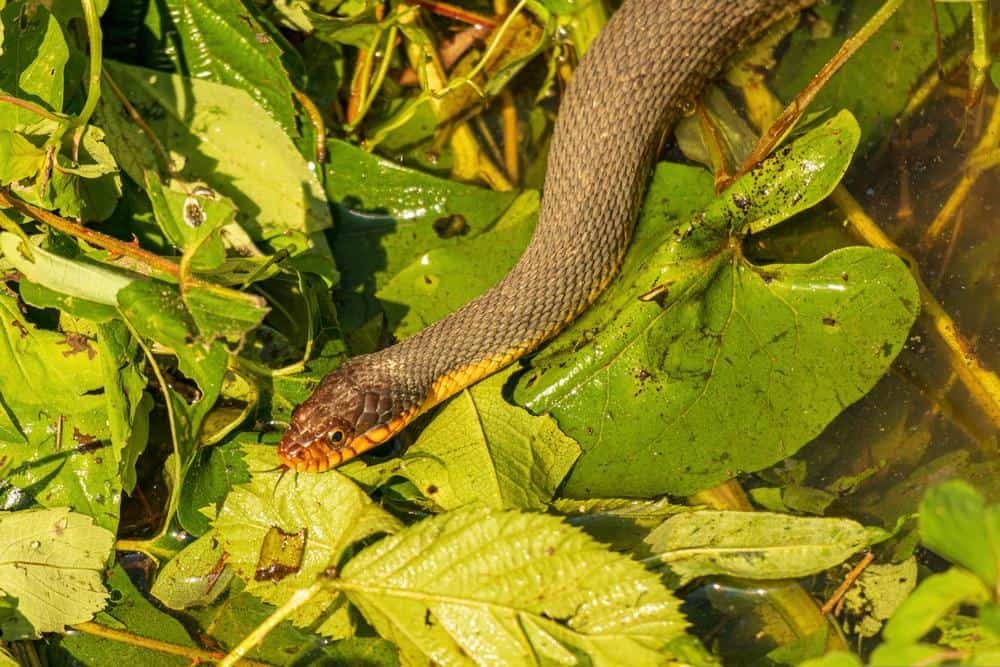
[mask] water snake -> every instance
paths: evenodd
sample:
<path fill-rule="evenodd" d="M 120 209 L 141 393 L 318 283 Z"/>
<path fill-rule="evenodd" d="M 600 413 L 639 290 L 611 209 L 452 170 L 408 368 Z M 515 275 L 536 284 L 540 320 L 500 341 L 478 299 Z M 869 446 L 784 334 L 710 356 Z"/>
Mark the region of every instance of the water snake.
<path fill-rule="evenodd" d="M 462 389 L 512 363 L 561 330 L 593 301 L 619 270 L 662 138 L 738 47 L 773 22 L 810 4 L 811 0 L 625 0 L 580 62 L 562 101 L 551 144 L 538 223 L 529 246 L 507 276 L 483 295 L 412 337 L 380 351 L 349 359 L 325 377 L 308 399 L 297 407 L 278 448 L 279 459 L 290 469 L 304 471 L 323 471 L 385 442 L 416 417 Z"/>

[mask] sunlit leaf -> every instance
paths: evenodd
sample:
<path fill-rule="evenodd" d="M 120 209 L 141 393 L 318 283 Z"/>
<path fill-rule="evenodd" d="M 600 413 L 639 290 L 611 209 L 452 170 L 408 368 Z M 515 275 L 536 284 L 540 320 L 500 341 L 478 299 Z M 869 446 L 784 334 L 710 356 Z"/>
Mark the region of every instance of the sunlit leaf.
<path fill-rule="evenodd" d="M 0 51 L 0 90 L 9 95 L 39 104 L 44 108 L 57 112 L 62 110 L 65 83 L 64 69 L 69 59 L 69 51 L 62 28 L 46 6 L 21 0 L 7 3 L 0 11 L 0 36 L 5 36 Z M 0 102 L 0 129 L 13 130 L 40 120 L 37 115 L 21 107 Z"/>
<path fill-rule="evenodd" d="M 462 663 L 468 654 L 496 664 L 533 664 L 585 658 L 593 665 L 663 664 L 665 644 L 683 633 L 685 622 L 669 592 L 636 561 L 613 553 L 576 529 L 546 515 L 483 509 L 458 510 L 424 520 L 370 546 L 347 563 L 339 580 L 331 583 L 344 592 L 382 636 L 397 643 L 404 663 Z"/>
<path fill-rule="evenodd" d="M 61 632 L 68 625 L 89 620 L 104 606 L 108 594 L 102 583 L 102 572 L 111 553 L 114 536 L 110 531 L 95 525 L 91 518 L 64 507 L 16 512 L 0 512 L 0 587 L 0 594 L 16 599 L 16 610 L 33 628 L 36 636 L 44 632 Z M 5 641 L 24 638 L 9 635 L 5 631 L 0 634 Z"/>
<path fill-rule="evenodd" d="M 942 573 L 932 575 L 921 582 L 914 592 L 901 603 L 883 630 L 883 636 L 886 642 L 905 643 L 918 641 L 934 627 L 937 621 L 961 604 L 981 604 L 990 599 L 990 591 L 974 574 L 959 568 L 952 568 Z"/>
<path fill-rule="evenodd" d="M 201 181 L 234 202 L 240 211 L 238 221 L 257 238 L 272 238 L 289 231 L 311 233 L 331 227 L 330 213 L 317 178 L 282 128 L 244 91 L 215 83 L 109 62 L 105 66 L 133 104 L 146 110 L 148 124 L 170 150 L 178 164 L 178 176 L 189 182 Z M 108 140 L 123 169 L 137 182 L 143 182 L 145 170 L 160 168 L 147 138 L 125 115 L 113 97 L 102 96 L 101 119 L 108 131 Z"/>
<path fill-rule="evenodd" d="M 375 504 L 356 484 L 336 472 L 320 475 L 286 475 L 279 471 L 265 472 L 275 466 L 274 448 L 247 447 L 246 462 L 252 474 L 251 482 L 235 487 L 229 494 L 213 523 L 215 537 L 229 555 L 228 563 L 246 583 L 246 590 L 271 604 L 281 604 L 299 587 L 307 585 L 326 569 L 337 565 L 347 549 L 354 543 L 376 534 L 399 530 L 400 522 Z M 340 596 L 330 594 L 314 599 L 292 617 L 298 625 L 309 626 L 322 616 L 320 632 L 333 637 L 346 637 L 353 625 Z M 301 536 L 303 543 L 298 567 L 282 571 L 263 572 L 258 568 L 265 536 L 274 529 L 287 536 Z"/>
<path fill-rule="evenodd" d="M 423 431 L 401 460 L 388 463 L 398 475 L 408 478 L 430 499 L 443 509 L 452 509 L 476 503 L 495 508 L 541 509 L 550 500 L 579 453 L 579 445 L 560 432 L 554 420 L 546 416 L 533 416 L 522 408 L 509 404 L 502 395 L 503 386 L 512 373 L 508 372 L 500 373 L 452 398 Z"/>

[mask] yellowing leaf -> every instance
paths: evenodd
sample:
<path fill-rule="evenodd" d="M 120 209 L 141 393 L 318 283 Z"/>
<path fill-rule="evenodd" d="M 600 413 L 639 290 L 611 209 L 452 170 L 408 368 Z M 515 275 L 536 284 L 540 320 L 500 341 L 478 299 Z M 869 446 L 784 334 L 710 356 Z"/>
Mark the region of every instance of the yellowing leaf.
<path fill-rule="evenodd" d="M 654 551 L 682 583 L 698 577 L 719 574 L 752 579 L 776 579 L 801 577 L 833 567 L 868 545 L 868 534 L 863 526 L 853 521 L 844 519 L 809 518 L 761 512 L 711 511 L 695 511 L 674 516 L 650 533 L 646 540 Z"/>
<path fill-rule="evenodd" d="M 0 595 L 15 599 L 17 613 L 32 626 L 35 635 L 45 632 L 62 632 L 66 625 L 87 621 L 104 606 L 107 594 L 102 582 L 102 573 L 112 548 L 114 537 L 110 531 L 94 525 L 91 518 L 64 507 L 13 512 L 0 512 Z M 0 632 L 3 639 L 9 640 L 21 638 Z"/>

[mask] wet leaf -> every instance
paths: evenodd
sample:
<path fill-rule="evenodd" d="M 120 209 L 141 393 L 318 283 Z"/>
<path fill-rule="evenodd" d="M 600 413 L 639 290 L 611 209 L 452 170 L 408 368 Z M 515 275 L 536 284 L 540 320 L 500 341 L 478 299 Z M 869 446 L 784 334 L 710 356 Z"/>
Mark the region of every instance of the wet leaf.
<path fill-rule="evenodd" d="M 515 390 L 514 398 L 534 411 L 548 411 L 585 450 L 564 487 L 568 496 L 689 494 L 745 472 L 761 469 L 795 453 L 881 377 L 900 349 L 920 305 L 916 288 L 903 262 L 888 253 L 868 248 L 843 248 L 810 265 L 753 265 L 741 254 L 741 238 L 746 229 L 763 229 L 822 200 L 847 167 L 858 133 L 851 116 L 843 112 L 766 161 L 758 175 L 749 175 L 713 200 L 708 176 L 676 166 L 660 165 L 647 199 L 636 240 L 620 276 L 601 298 L 538 356 Z M 659 302 L 638 298 L 658 288 Z M 708 200 L 702 214 L 690 212 Z"/>
<path fill-rule="evenodd" d="M 819 572 L 839 564 L 868 545 L 868 534 L 864 527 L 853 521 L 845 519 L 807 518 L 761 512 L 695 511 L 672 516 L 647 536 L 646 541 L 659 559 L 682 584 L 699 577 L 718 574 L 749 579 L 776 579 L 802 577 Z"/>
<path fill-rule="evenodd" d="M 15 599 L 17 612 L 33 629 L 33 637 L 45 632 L 63 632 L 65 626 L 89 620 L 104 606 L 108 594 L 102 583 L 102 574 L 114 541 L 113 533 L 94 524 L 91 518 L 63 507 L 15 512 L 0 512 L 0 543 L 3 547 L 0 557 L 0 594 Z M 0 625 L 0 636 L 8 641 L 26 638 L 10 634 Z"/>
<path fill-rule="evenodd" d="M 362 490 L 336 471 L 321 475 L 285 475 L 281 471 L 263 472 L 274 466 L 274 448 L 255 446 L 246 448 L 246 462 L 252 473 L 251 482 L 235 487 L 229 494 L 213 523 L 215 537 L 229 555 L 229 564 L 246 583 L 246 590 L 272 604 L 281 604 L 299 587 L 307 586 L 323 571 L 338 564 L 349 547 L 359 541 L 377 534 L 395 532 L 400 526 L 398 520 L 373 503 Z M 288 535 L 302 535 L 304 546 L 299 567 L 274 578 L 257 578 L 257 569 L 265 537 L 274 528 Z M 296 624 L 307 627 L 322 617 L 319 632 L 335 638 L 347 636 L 353 625 L 340 596 L 331 593 L 314 599 L 292 617 Z"/>
<path fill-rule="evenodd" d="M 509 404 L 502 395 L 503 386 L 512 374 L 508 371 L 500 373 L 453 397 L 437 414 L 400 461 L 388 463 L 398 474 L 409 479 L 440 508 L 447 510 L 471 504 L 479 504 L 494 508 L 543 509 L 579 455 L 579 445 L 560 432 L 553 419 L 546 416 L 533 416 L 522 408 Z"/>
<path fill-rule="evenodd" d="M 235 203 L 239 210 L 238 221 L 256 238 L 271 238 L 289 231 L 311 233 L 331 227 L 330 214 L 318 180 L 281 127 L 244 91 L 215 83 L 167 74 L 107 61 L 106 67 L 132 103 L 145 110 L 150 127 L 172 151 L 181 178 L 189 182 L 201 181 Z M 108 140 L 123 169 L 137 182 L 144 182 L 144 171 L 159 167 L 147 139 L 135 125 L 127 121 L 114 97 L 102 96 L 101 119 L 109 133 Z"/>
<path fill-rule="evenodd" d="M 682 634 L 685 624 L 676 601 L 651 573 L 630 558 L 614 554 L 579 531 L 550 516 L 481 508 L 458 510 L 426 519 L 365 549 L 346 565 L 335 583 L 381 635 L 397 643 L 403 663 L 460 662 L 465 655 L 490 656 L 491 661 L 506 664 L 564 661 L 584 657 L 596 665 L 663 663 L 666 643 Z"/>

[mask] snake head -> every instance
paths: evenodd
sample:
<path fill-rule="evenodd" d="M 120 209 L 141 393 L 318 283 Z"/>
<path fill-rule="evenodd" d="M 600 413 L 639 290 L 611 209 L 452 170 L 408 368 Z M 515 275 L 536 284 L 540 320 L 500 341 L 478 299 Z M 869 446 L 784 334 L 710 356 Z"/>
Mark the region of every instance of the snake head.
<path fill-rule="evenodd" d="M 326 376 L 309 398 L 294 410 L 290 423 L 279 444 L 278 455 L 283 465 L 292 470 L 304 472 L 321 472 L 336 466 L 384 442 L 405 426 L 409 419 L 394 413 L 392 401 L 384 397 L 375 386 L 368 387 L 367 383 L 359 381 L 354 364 L 348 362 Z"/>

